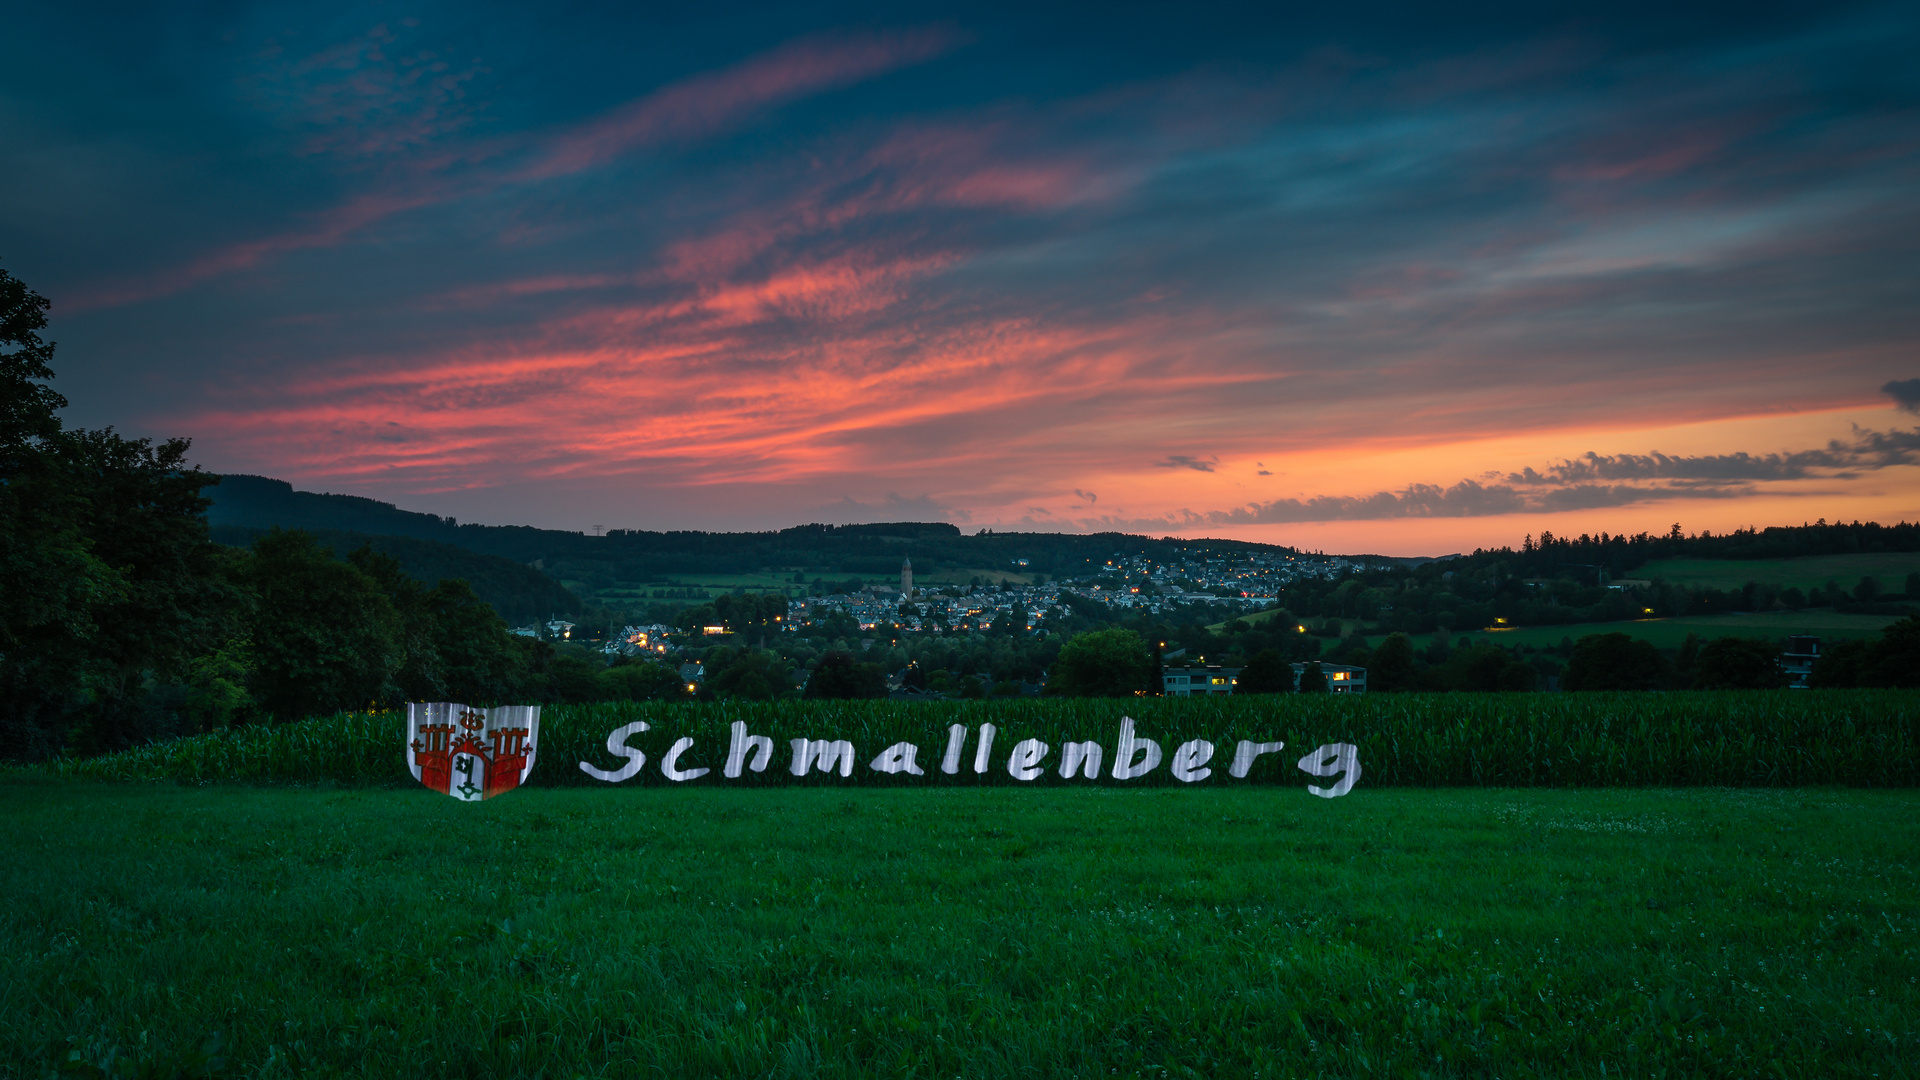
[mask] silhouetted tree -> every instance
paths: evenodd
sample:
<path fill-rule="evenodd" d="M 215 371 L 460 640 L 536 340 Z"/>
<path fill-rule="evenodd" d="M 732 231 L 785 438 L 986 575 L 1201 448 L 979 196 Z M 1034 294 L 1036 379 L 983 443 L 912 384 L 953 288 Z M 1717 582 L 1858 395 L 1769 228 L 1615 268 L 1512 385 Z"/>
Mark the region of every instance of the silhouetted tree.
<path fill-rule="evenodd" d="M 1669 681 L 1670 668 L 1665 658 L 1652 644 L 1624 633 L 1586 635 L 1574 644 L 1572 656 L 1562 680 L 1562 687 L 1567 690 L 1647 690 L 1661 687 Z"/>
<path fill-rule="evenodd" d="M 1150 658 L 1141 637 L 1134 630 L 1118 628 L 1080 633 L 1065 643 L 1050 672 L 1047 687 L 1047 693 L 1089 697 L 1129 697 L 1146 691 L 1151 672 Z"/>
<path fill-rule="evenodd" d="M 1418 677 L 1415 667 L 1413 652 L 1409 638 L 1403 632 L 1390 635 L 1370 654 L 1368 668 L 1368 692 L 1396 692 L 1416 689 Z"/>
<path fill-rule="evenodd" d="M 838 699 L 877 698 L 886 696 L 885 678 L 878 665 L 857 663 L 851 653 L 837 650 L 824 653 L 816 663 L 808 679 L 803 696 L 809 699 Z"/>
<path fill-rule="evenodd" d="M 1278 649 L 1270 648 L 1260 651 L 1251 657 L 1241 671 L 1234 689 L 1234 694 L 1257 694 L 1290 693 L 1294 691 L 1294 672 L 1286 654 Z"/>
<path fill-rule="evenodd" d="M 285 720 L 355 708 L 394 697 L 398 690 L 388 681 L 405 660 L 397 613 L 377 582 L 350 564 L 335 559 L 303 532 L 276 530 L 256 540 L 250 576 L 257 600 L 251 635 L 255 662 L 252 691 L 257 701 L 277 718 Z"/>
<path fill-rule="evenodd" d="M 1782 666 L 1779 648 L 1771 642 L 1752 638 L 1723 637 L 1711 641 L 1701 648 L 1694 666 L 1692 685 L 1699 689 L 1764 689 L 1785 688 L 1790 679 Z"/>

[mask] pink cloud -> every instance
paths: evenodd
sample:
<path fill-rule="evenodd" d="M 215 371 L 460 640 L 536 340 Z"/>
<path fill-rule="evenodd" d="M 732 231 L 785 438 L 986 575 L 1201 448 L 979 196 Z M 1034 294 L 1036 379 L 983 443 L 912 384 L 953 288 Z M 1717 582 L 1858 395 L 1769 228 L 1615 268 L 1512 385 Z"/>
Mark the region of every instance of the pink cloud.
<path fill-rule="evenodd" d="M 813 39 L 795 42 L 721 71 L 683 80 L 551 141 L 539 161 L 519 174 L 523 179 L 541 179 L 578 172 L 604 163 L 639 146 L 667 139 L 704 135 L 733 124 L 748 113 L 822 91 L 838 88 L 937 57 L 957 44 L 960 37 L 949 29 L 925 29 L 911 32 Z"/>

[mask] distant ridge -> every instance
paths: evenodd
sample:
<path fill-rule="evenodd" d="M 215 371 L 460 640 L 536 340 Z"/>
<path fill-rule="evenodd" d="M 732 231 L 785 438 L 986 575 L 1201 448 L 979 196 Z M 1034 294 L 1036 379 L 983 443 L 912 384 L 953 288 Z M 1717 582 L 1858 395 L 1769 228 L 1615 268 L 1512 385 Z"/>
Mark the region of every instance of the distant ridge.
<path fill-rule="evenodd" d="M 443 542 L 406 536 L 374 534 L 325 528 L 305 528 L 318 542 L 341 558 L 365 545 L 396 560 L 404 574 L 430 587 L 442 579 L 457 578 L 467 580 L 477 595 L 513 626 L 557 617 L 576 619 L 585 615 L 589 606 L 586 601 L 559 582 L 532 567 L 502 557 L 475 552 Z M 239 547 L 249 546 L 266 528 L 228 524 L 211 526 L 214 542 Z"/>
<path fill-rule="evenodd" d="M 1200 550 L 1299 554 L 1295 548 L 1231 540 L 1190 540 L 1111 533 L 1013 533 L 984 531 L 968 536 L 950 522 L 901 522 L 840 525 L 810 524 L 764 532 L 651 531 L 615 528 L 604 536 L 530 527 L 467 524 L 364 497 L 296 491 L 288 481 L 235 473 L 205 491 L 213 503 L 206 516 L 214 528 L 266 529 L 274 526 L 431 541 L 540 568 L 556 579 L 587 581 L 600 577 L 627 582 L 647 582 L 673 575 L 750 573 L 765 570 L 825 577 L 865 576 L 880 578 L 897 576 L 903 554 L 913 557 L 917 573 L 964 569 L 1056 575 L 1094 573 L 1114 556 Z"/>

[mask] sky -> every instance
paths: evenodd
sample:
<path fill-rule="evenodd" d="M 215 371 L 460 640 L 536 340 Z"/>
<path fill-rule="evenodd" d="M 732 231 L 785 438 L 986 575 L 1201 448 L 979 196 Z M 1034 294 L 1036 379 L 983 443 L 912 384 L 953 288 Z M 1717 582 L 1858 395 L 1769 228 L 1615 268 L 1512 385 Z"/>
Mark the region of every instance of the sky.
<path fill-rule="evenodd" d="M 1334 552 L 1431 555 L 1518 543 L 1529 533 L 1712 531 L 1824 520 L 1920 521 L 1920 10 L 1910 4 L 1550 5 L 516 5 L 469 3 L 44 5 L 12 14 L 0 48 L 0 265 L 47 297 L 68 423 L 192 441 L 195 462 L 475 521 L 575 529 L 769 529 L 810 522 L 949 521 L 963 528 L 1233 537 Z"/>

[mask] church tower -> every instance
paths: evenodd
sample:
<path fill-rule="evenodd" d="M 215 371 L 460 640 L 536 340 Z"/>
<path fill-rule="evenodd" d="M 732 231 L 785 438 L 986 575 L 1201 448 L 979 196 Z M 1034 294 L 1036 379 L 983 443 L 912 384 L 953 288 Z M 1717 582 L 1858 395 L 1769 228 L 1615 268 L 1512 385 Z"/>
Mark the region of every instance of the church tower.
<path fill-rule="evenodd" d="M 900 576 L 900 589 L 903 599 L 911 599 L 913 594 L 913 583 L 911 562 L 909 558 L 904 558 Z"/>

